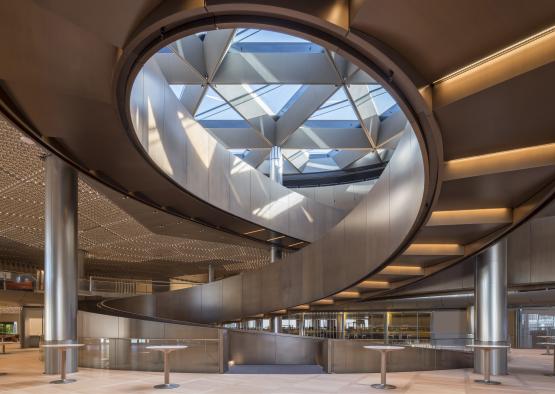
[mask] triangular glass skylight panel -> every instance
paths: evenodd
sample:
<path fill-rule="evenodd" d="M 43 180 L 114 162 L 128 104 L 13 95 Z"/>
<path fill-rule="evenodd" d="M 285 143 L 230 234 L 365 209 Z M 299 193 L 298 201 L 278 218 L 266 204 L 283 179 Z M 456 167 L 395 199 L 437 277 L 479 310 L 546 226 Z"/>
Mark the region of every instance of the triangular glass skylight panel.
<path fill-rule="evenodd" d="M 209 87 L 202 100 L 195 114 L 195 120 L 200 121 L 243 121 L 244 119 L 211 87 Z M 225 125 L 221 126 L 225 128 Z"/>
<path fill-rule="evenodd" d="M 169 85 L 175 95 L 178 99 L 181 99 L 181 97 L 186 87 L 186 85 L 184 84 L 171 84 Z"/>
<path fill-rule="evenodd" d="M 277 115 L 292 99 L 297 93 L 301 89 L 302 85 L 288 85 L 270 85 L 248 85 L 248 89 L 250 92 L 250 99 L 255 100 L 264 110 L 268 115 L 273 116 Z"/>
<path fill-rule="evenodd" d="M 375 89 L 372 93 L 372 99 L 376 108 L 378 115 L 381 115 L 385 112 L 397 104 L 395 101 L 387 91 L 383 87 L 375 90 L 376 86 L 370 86 Z"/>
<path fill-rule="evenodd" d="M 350 100 L 349 100 L 343 87 L 341 87 L 317 110 L 308 118 L 308 121 L 358 121 L 356 114 L 352 107 Z"/>

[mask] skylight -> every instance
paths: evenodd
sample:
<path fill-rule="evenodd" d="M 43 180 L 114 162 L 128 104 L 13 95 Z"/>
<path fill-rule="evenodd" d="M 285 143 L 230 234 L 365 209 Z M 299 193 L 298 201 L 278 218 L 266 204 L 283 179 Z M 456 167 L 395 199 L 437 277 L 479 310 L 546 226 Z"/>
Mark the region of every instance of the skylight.
<path fill-rule="evenodd" d="M 211 87 L 208 87 L 207 91 L 204 96 L 195 115 L 195 120 L 242 120 L 243 118 Z"/>
<path fill-rule="evenodd" d="M 347 96 L 343 87 L 341 87 L 317 110 L 309 117 L 309 120 L 357 120 L 356 112 L 355 114 L 351 103 Z"/>
<path fill-rule="evenodd" d="M 251 96 L 254 100 L 258 99 L 262 102 L 267 113 L 272 116 L 278 114 L 299 90 L 303 85 L 268 85 L 248 85 L 248 87 L 251 92 Z"/>
<path fill-rule="evenodd" d="M 341 170 L 369 162 L 388 162 L 398 138 L 392 138 L 398 130 L 387 130 L 387 147 L 379 145 L 381 122 L 400 109 L 387 91 L 362 69 L 350 63 L 348 59 L 306 39 L 275 31 L 252 28 L 239 28 L 197 33 L 200 40 L 192 40 L 203 52 L 203 57 L 196 56 L 195 51 L 183 50 L 176 57 L 166 55 L 171 52 L 167 47 L 158 52 L 158 65 L 168 81 L 175 95 L 199 124 L 216 138 L 233 154 L 266 174 L 269 170 L 268 158 L 272 146 L 280 146 L 285 159 L 286 172 L 300 174 Z M 368 158 L 351 152 L 373 150 Z M 399 123 L 398 135 L 406 128 Z M 207 41 L 212 42 L 210 48 L 204 46 Z M 214 40 L 209 37 L 220 37 Z"/>

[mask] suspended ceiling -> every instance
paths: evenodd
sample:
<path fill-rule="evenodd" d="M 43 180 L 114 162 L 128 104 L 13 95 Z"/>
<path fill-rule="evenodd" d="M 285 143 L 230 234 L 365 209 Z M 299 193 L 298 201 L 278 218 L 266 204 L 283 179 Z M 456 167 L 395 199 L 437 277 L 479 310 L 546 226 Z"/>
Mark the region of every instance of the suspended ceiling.
<path fill-rule="evenodd" d="M 162 278 L 206 272 L 208 263 L 214 264 L 219 274 L 227 275 L 256 268 L 269 262 L 268 250 L 245 245 L 239 242 L 235 245 L 176 237 L 153 233 L 103 194 L 96 190 L 92 181 L 81 177 L 78 184 L 79 194 L 78 227 L 79 248 L 86 252 L 86 272 L 90 274 L 132 277 Z M 6 269 L 24 270 L 28 267 L 42 267 L 44 240 L 44 182 L 45 176 L 43 159 L 45 152 L 7 122 L 0 119 L 0 227 L 0 261 Z M 150 215 L 168 215 L 143 206 Z M 109 195 L 113 199 L 119 198 L 116 192 Z M 169 218 L 175 223 L 179 219 Z"/>

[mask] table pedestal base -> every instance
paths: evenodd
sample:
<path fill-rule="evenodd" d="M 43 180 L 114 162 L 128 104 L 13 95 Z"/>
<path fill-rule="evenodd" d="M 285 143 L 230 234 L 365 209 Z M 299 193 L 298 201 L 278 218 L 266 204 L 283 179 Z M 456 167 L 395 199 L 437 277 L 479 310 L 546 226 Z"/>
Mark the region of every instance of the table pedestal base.
<path fill-rule="evenodd" d="M 58 379 L 60 380 L 56 380 L 49 382 L 52 384 L 67 384 L 72 383 L 77 381 L 74 379 Z"/>
<path fill-rule="evenodd" d="M 490 385 L 497 385 L 501 384 L 501 382 L 489 380 L 483 379 L 476 379 L 475 382 L 478 383 Z"/>
<path fill-rule="evenodd" d="M 396 389 L 396 386 L 388 384 L 372 384 L 371 387 L 377 389 L 381 389 L 385 390 Z"/>
<path fill-rule="evenodd" d="M 179 384 L 173 384 L 167 383 L 169 384 L 161 384 L 153 386 L 154 388 L 159 389 L 173 389 L 179 387 Z"/>

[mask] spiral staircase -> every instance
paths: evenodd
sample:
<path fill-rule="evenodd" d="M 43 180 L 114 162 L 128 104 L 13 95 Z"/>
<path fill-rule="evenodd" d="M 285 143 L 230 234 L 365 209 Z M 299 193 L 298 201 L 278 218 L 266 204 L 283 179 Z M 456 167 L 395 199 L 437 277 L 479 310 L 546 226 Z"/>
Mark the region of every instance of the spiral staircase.
<path fill-rule="evenodd" d="M 1 110 L 12 123 L 55 154 L 114 191 L 142 203 L 145 210 L 162 210 L 180 219 L 172 224 L 151 219 L 143 224 L 158 233 L 228 242 L 250 242 L 267 249 L 274 245 L 288 249 L 287 257 L 275 264 L 190 289 L 105 301 L 102 307 L 135 315 L 197 323 L 219 323 L 251 316 L 363 301 L 386 296 L 468 258 L 504 236 L 552 199 L 555 189 L 555 116 L 553 108 L 555 79 L 555 6 L 549 2 L 535 8 L 517 0 L 502 10 L 492 7 L 477 13 L 472 4 L 432 3 L 407 3 L 401 13 L 388 1 L 266 2 L 262 1 L 116 2 L 101 4 L 24 1 L 0 5 L 2 11 L 13 16 L 1 26 L 0 50 L 7 55 L 0 66 Z M 413 132 L 405 133 L 377 183 L 352 211 L 342 218 L 314 205 L 308 210 L 328 218 L 320 221 L 322 232 L 309 234 L 298 230 L 310 224 L 295 222 L 298 213 L 277 224 L 251 217 L 251 210 L 233 209 L 230 201 L 217 201 L 222 185 L 234 186 L 230 177 L 197 189 L 217 168 L 197 166 L 203 155 L 176 166 L 186 173 L 192 167 L 203 173 L 181 179 L 168 173 L 137 138 L 129 109 L 133 78 L 151 54 L 187 32 L 238 26 L 258 26 L 305 36 L 332 49 L 364 69 L 391 92 L 409 121 Z M 287 193 L 264 179 L 269 190 L 268 202 Z"/>

